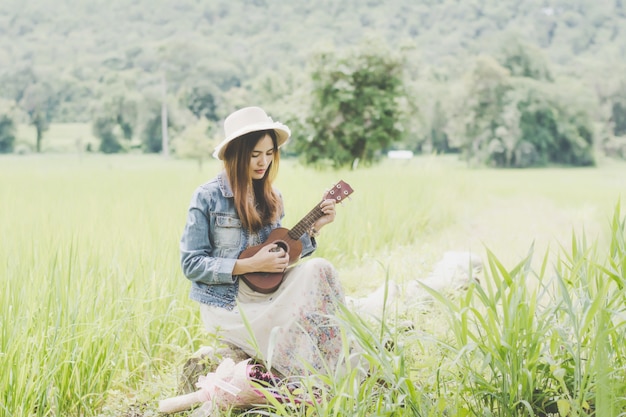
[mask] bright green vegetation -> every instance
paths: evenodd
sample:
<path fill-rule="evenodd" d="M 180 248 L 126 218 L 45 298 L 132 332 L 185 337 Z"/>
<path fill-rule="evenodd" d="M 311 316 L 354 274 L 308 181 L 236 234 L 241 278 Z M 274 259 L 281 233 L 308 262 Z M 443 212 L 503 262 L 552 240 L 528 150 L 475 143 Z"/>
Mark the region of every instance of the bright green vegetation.
<path fill-rule="evenodd" d="M 486 270 L 479 284 L 454 297 L 434 294 L 436 301 L 406 315 L 387 311 L 387 326 L 372 325 L 346 313 L 346 331 L 354 332 L 372 368 L 370 377 L 360 384 L 351 375 L 331 380 L 329 396 L 313 410 L 273 410 L 277 415 L 518 416 L 550 411 L 565 416 L 614 416 L 625 412 L 624 282 L 626 278 L 626 247 L 623 214 L 616 208 L 626 189 L 626 164 L 603 162 L 599 168 L 527 170 L 471 170 L 448 158 L 422 158 L 409 161 L 388 161 L 378 167 L 353 171 L 317 172 L 284 160 L 278 185 L 286 198 L 287 226 L 294 224 L 320 199 L 323 190 L 342 178 L 355 189 L 352 201 L 339 208 L 337 221 L 322 232 L 318 254 L 338 265 L 347 293 L 361 295 L 390 279 L 402 283 L 424 276 L 446 250 L 473 250 L 484 258 Z M 132 155 L 112 157 L 84 155 L 0 157 L 0 416 L 156 415 L 156 400 L 174 395 L 182 362 L 201 345 L 211 343 L 200 327 L 196 305 L 186 297 L 189 286 L 178 269 L 178 243 L 192 190 L 219 170 L 214 161 L 199 171 L 195 163 Z M 396 319 L 413 321 L 414 331 L 394 331 Z M 396 349 L 388 352 L 382 344 L 394 339 Z"/>

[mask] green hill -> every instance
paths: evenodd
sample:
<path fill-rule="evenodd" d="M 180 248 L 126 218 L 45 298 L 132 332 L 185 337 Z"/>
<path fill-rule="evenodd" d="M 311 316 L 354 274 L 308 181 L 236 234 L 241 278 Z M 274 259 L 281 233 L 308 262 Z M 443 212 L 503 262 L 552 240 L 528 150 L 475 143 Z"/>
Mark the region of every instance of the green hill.
<path fill-rule="evenodd" d="M 461 1 L 361 0 L 281 1 L 277 0 L 213 1 L 113 0 L 109 1 L 43 0 L 32 2 L 5 0 L 0 5 L 0 60 L 3 64 L 0 74 L 0 95 L 6 99 L 21 101 L 32 83 L 47 83 L 53 91 L 53 121 L 87 121 L 97 100 L 119 86 L 156 95 L 160 87 L 160 72 L 165 71 L 168 77 L 168 91 L 176 95 L 203 83 L 224 92 L 239 86 L 247 86 L 266 72 L 284 74 L 304 68 L 311 53 L 317 46 L 331 44 L 340 47 L 358 44 L 373 33 L 395 49 L 411 43 L 411 57 L 421 68 L 431 66 L 453 77 L 461 75 L 473 56 L 497 51 L 505 34 L 516 33 L 529 42 L 540 47 L 559 72 L 577 76 L 600 89 L 613 78 L 624 76 L 617 69 L 626 66 L 626 7 L 622 0 Z"/>

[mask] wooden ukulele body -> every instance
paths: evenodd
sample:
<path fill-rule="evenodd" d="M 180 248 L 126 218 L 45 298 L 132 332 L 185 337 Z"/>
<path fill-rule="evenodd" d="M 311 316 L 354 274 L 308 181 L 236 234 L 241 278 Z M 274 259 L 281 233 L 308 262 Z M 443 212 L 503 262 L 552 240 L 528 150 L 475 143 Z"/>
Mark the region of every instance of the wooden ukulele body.
<path fill-rule="evenodd" d="M 251 257 L 264 247 L 272 245 L 277 245 L 276 250 L 284 250 L 289 256 L 289 265 L 296 263 L 299 259 L 302 252 L 302 242 L 298 239 L 294 239 L 289 236 L 289 230 L 285 228 L 277 228 L 272 230 L 268 238 L 263 244 L 249 247 L 240 254 L 239 258 L 243 259 Z M 280 285 L 284 278 L 284 272 L 277 273 L 257 272 L 245 274 L 242 278 L 251 289 L 258 292 L 267 294 L 275 291 Z"/>

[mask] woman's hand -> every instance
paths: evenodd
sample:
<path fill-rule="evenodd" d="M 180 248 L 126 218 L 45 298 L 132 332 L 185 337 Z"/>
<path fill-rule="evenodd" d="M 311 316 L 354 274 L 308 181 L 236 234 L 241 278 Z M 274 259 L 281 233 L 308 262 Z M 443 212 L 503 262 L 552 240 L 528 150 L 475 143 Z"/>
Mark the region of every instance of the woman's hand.
<path fill-rule="evenodd" d="M 237 260 L 233 271 L 233 275 L 240 275 L 248 273 L 257 272 L 279 273 L 285 271 L 285 270 L 289 264 L 289 254 L 282 248 L 275 244 L 270 244 L 262 247 L 252 257 Z"/>
<path fill-rule="evenodd" d="M 322 227 L 334 221 L 336 214 L 336 201 L 333 199 L 324 199 L 320 205 L 320 207 L 324 215 L 313 224 L 313 227 L 318 233 Z"/>

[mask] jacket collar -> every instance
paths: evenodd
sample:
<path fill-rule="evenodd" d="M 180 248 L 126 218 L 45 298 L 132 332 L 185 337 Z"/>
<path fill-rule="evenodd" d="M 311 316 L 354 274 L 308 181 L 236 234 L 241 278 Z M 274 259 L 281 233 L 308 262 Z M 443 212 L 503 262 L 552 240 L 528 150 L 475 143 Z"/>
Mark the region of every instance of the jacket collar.
<path fill-rule="evenodd" d="M 225 171 L 221 171 L 218 175 L 217 177 L 220 190 L 222 194 L 225 198 L 232 198 L 233 196 L 233 192 L 227 176 Z"/>

